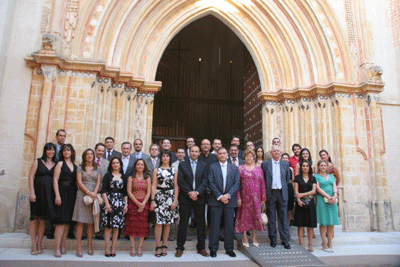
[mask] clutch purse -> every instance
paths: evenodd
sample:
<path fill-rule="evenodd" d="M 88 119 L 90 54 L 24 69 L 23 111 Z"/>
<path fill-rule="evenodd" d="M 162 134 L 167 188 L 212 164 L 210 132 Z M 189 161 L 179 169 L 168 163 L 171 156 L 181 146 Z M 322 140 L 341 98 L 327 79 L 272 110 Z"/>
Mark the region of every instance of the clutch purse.
<path fill-rule="evenodd" d="M 264 213 L 265 207 L 264 205 L 262 208 L 261 206 L 261 216 L 262 224 L 267 225 L 268 223 L 268 218 L 265 212 Z"/>
<path fill-rule="evenodd" d="M 324 197 L 325 204 L 330 205 L 329 203 L 329 199 L 326 197 Z M 337 197 L 335 203 L 338 203 L 338 199 Z"/>
<path fill-rule="evenodd" d="M 89 205 L 93 203 L 93 199 L 88 195 L 85 195 L 83 198 L 83 200 L 85 204 L 85 205 Z M 101 194 L 98 193 L 97 196 L 99 203 L 99 205 L 102 205 L 103 203 L 104 202 L 102 196 L 101 198 Z"/>
<path fill-rule="evenodd" d="M 303 197 L 299 200 L 302 202 L 303 202 L 304 206 L 303 204 L 303 208 L 308 208 L 310 204 L 311 200 L 312 202 L 313 196 L 305 196 L 307 197 Z"/>

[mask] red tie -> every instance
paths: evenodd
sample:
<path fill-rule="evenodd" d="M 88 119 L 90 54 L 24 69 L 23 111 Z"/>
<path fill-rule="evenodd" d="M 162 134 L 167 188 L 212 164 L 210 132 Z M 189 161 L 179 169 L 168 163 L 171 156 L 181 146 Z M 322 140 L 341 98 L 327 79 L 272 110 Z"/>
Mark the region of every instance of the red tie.
<path fill-rule="evenodd" d="M 97 166 L 100 166 L 100 163 L 101 159 L 99 157 L 97 160 Z"/>
<path fill-rule="evenodd" d="M 235 158 L 233 158 L 233 165 L 237 165 L 235 163 Z"/>

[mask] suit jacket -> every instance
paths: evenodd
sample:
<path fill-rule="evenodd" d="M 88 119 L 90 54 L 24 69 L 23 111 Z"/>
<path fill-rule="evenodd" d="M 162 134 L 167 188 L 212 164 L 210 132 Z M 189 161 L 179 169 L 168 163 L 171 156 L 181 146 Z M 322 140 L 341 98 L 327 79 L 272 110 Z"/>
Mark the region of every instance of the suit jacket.
<path fill-rule="evenodd" d="M 147 175 L 152 179 L 153 172 L 155 168 L 154 167 L 151 157 L 148 158 L 144 160 L 146 164 L 148 171 L 147 170 Z M 156 168 L 158 168 L 160 165 L 160 158 L 157 158 L 156 164 Z"/>
<path fill-rule="evenodd" d="M 281 183 L 282 185 L 282 196 L 284 201 L 288 201 L 288 185 L 291 178 L 290 169 L 289 165 L 287 162 L 280 159 L 279 161 L 280 163 Z M 272 163 L 272 159 L 270 160 L 264 161 L 261 166 L 262 169 L 264 173 L 264 177 L 266 185 L 266 190 L 267 200 L 270 197 L 272 188 L 272 180 L 273 174 Z"/>
<path fill-rule="evenodd" d="M 141 158 L 144 159 L 151 157 L 149 156 L 151 155 L 146 154 L 143 152 L 142 151 Z M 134 157 L 136 161 L 136 156 L 138 153 L 136 151 L 130 155 L 132 156 L 130 157 Z"/>
<path fill-rule="evenodd" d="M 240 158 L 239 157 L 238 155 L 237 160 L 239 160 L 239 166 L 242 165 L 246 164 L 245 163 L 245 160 L 244 160 Z M 228 157 L 227 161 L 232 164 L 233 164 L 230 157 Z M 235 164 L 234 166 L 236 166 Z"/>
<path fill-rule="evenodd" d="M 125 174 L 128 177 L 132 175 L 133 175 L 133 168 L 135 163 L 137 159 L 136 157 L 137 153 L 138 152 L 133 152 L 135 153 L 130 154 L 130 157 L 128 167 Z M 146 159 L 150 157 L 150 156 L 142 152 L 141 157 L 141 159 L 145 160 Z"/>
<path fill-rule="evenodd" d="M 113 150 L 111 154 L 111 158 L 110 159 L 113 157 L 117 157 L 122 158 L 122 153 L 119 152 L 114 149 Z M 105 158 L 106 160 L 107 148 L 104 154 L 103 153 L 103 158 Z"/>
<path fill-rule="evenodd" d="M 240 150 L 239 148 L 238 157 L 238 158 L 243 160 L 243 152 L 244 154 L 243 150 Z"/>
<path fill-rule="evenodd" d="M 195 202 L 189 198 L 188 193 L 192 191 L 196 191 L 199 193 L 197 203 L 200 205 L 204 205 L 206 202 L 207 173 L 207 166 L 204 162 L 197 160 L 196 172 L 195 173 L 195 178 L 193 176 L 193 172 L 190 160 L 186 160 L 179 164 L 178 171 L 178 183 L 180 192 L 178 197 L 180 204 L 190 204 Z M 195 183 L 196 188 L 193 188 L 193 179 L 195 179 Z"/>
<path fill-rule="evenodd" d="M 208 174 L 208 181 L 211 192 L 211 194 L 209 197 L 209 203 L 208 201 L 209 206 L 217 206 L 215 207 L 226 205 L 216 199 L 225 194 L 229 194 L 231 198 L 226 206 L 228 208 L 233 208 L 237 207 L 237 192 L 240 186 L 240 180 L 238 168 L 231 163 L 227 163 L 227 170 L 225 192 L 223 190 L 223 179 L 222 170 L 219 162 L 218 162 L 211 165 Z"/>

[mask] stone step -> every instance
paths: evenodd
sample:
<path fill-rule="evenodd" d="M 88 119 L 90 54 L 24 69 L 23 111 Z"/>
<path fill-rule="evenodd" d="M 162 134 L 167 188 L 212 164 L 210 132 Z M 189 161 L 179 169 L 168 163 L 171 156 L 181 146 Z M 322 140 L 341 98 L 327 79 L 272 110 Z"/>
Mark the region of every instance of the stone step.
<path fill-rule="evenodd" d="M 204 257 L 192 251 L 185 251 L 181 258 L 176 258 L 171 251 L 166 257 L 155 258 L 154 252 L 145 251 L 142 257 L 131 257 L 128 251 L 117 251 L 116 257 L 105 257 L 102 250 L 95 250 L 93 256 L 84 253 L 82 258 L 78 258 L 74 252 L 70 251 L 65 255 L 60 258 L 55 258 L 53 250 L 46 249 L 44 254 L 34 256 L 30 255 L 30 249 L 4 248 L 0 250 L 0 266 L 5 267 L 43 267 L 54 266 L 61 267 L 65 266 L 100 267 L 129 267 L 133 266 L 154 267 L 164 266 L 167 267 L 182 267 L 219 266 L 255 267 L 259 266 L 239 251 L 235 250 L 237 257 L 231 258 L 222 251 L 219 251 L 216 258 Z"/>
<path fill-rule="evenodd" d="M 29 235 L 24 233 L 5 233 L 0 235 L 0 248 L 15 248 L 26 249 L 31 248 L 31 240 Z M 145 251 L 154 251 L 156 246 L 155 239 L 151 236 L 144 241 L 142 248 Z M 117 240 L 116 250 L 130 251 L 130 241 L 123 238 Z M 185 243 L 185 250 L 190 251 L 197 251 L 196 247 L 197 241 L 195 236 L 191 236 L 192 240 Z M 43 249 L 54 249 L 55 240 L 44 237 L 42 247 L 43 245 Z M 103 250 L 105 245 L 105 240 L 99 240 L 93 239 L 93 250 Z M 67 250 L 76 250 L 76 240 L 67 239 L 66 246 Z M 175 251 L 176 244 L 176 240 L 174 241 L 168 241 L 168 251 Z M 82 245 L 83 249 L 86 249 L 87 240 L 82 240 Z M 224 245 L 224 242 L 220 242 L 220 249 L 222 249 Z M 234 248 L 237 249 L 237 243 L 235 240 L 234 244 Z M 208 246 L 208 239 L 206 239 L 206 246 Z M 135 244 L 137 245 L 137 238 Z"/>

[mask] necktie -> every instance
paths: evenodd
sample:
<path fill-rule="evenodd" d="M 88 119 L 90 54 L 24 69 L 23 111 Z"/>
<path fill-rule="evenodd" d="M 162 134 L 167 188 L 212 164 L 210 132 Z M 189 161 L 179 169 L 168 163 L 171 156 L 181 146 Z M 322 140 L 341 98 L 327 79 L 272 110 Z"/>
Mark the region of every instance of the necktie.
<path fill-rule="evenodd" d="M 223 193 L 225 193 L 226 179 L 226 177 L 224 175 L 224 170 L 223 173 Z M 225 169 L 225 164 L 223 164 L 221 165 L 222 169 Z"/>
<path fill-rule="evenodd" d="M 237 166 L 236 165 L 235 161 L 237 160 L 234 158 L 233 158 L 233 165 Z"/>
<path fill-rule="evenodd" d="M 97 161 L 97 166 L 100 166 L 100 158 L 98 158 Z"/>
<path fill-rule="evenodd" d="M 111 156 L 111 152 L 109 150 L 108 153 L 107 160 L 110 160 Z"/>
<path fill-rule="evenodd" d="M 190 162 L 192 163 L 193 179 L 193 190 L 195 190 L 195 178 L 196 166 L 196 162 L 194 161 Z"/>
<path fill-rule="evenodd" d="M 136 155 L 137 160 L 138 159 L 140 158 L 138 152 Z"/>
<path fill-rule="evenodd" d="M 156 160 L 153 159 L 152 162 L 153 160 L 154 169 L 156 166 Z"/>

